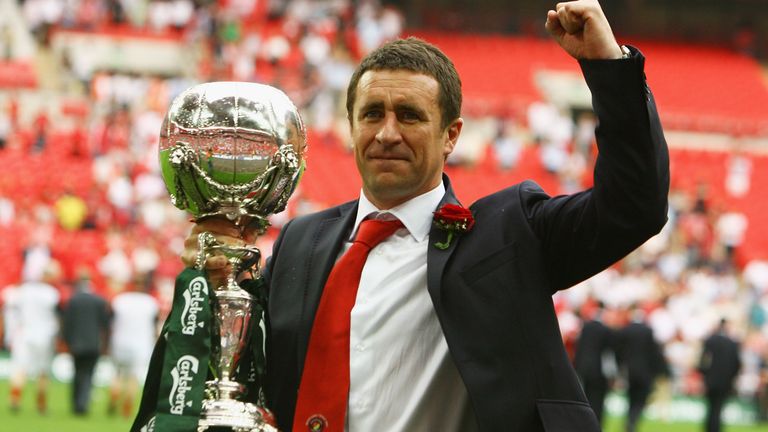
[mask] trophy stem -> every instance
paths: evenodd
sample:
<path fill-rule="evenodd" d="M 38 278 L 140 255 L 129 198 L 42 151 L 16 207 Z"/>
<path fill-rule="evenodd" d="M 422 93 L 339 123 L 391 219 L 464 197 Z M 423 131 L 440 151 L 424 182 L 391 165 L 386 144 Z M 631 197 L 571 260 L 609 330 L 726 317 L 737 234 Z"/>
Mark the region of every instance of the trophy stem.
<path fill-rule="evenodd" d="M 264 421 L 262 408 L 254 404 L 238 400 L 244 392 L 244 386 L 232 379 L 238 368 L 242 354 L 250 337 L 249 333 L 254 295 L 241 288 L 237 281 L 237 276 L 243 271 L 254 266 L 260 255 L 258 249 L 251 247 L 232 247 L 214 243 L 209 241 L 206 245 L 207 251 L 218 251 L 227 257 L 232 269 L 227 276 L 224 284 L 213 291 L 214 333 L 218 340 L 213 349 L 211 363 L 216 379 L 206 382 L 206 393 L 210 396 L 204 401 L 198 430 L 201 431 L 211 427 L 228 428 L 236 432 L 272 431 Z"/>
<path fill-rule="evenodd" d="M 217 379 L 221 383 L 233 383 L 222 388 L 222 395 L 237 392 L 239 384 L 233 382 L 231 378 L 237 369 L 243 351 L 248 341 L 253 298 L 249 293 L 235 285 L 234 287 L 227 287 L 219 290 L 215 290 L 213 295 L 215 320 L 214 328 L 219 340 L 218 346 L 214 348 L 213 364 Z"/>
<path fill-rule="evenodd" d="M 233 274 L 228 275 L 226 284 L 213 292 L 214 329 L 219 341 L 212 354 L 211 365 L 213 367 L 216 379 L 206 382 L 206 393 L 210 396 L 204 401 L 198 431 L 213 427 L 226 427 L 236 431 L 250 431 L 258 425 L 261 419 L 256 405 L 237 400 L 242 394 L 244 389 L 243 385 L 231 379 L 237 369 L 242 353 L 248 340 L 253 296 L 236 284 L 235 276 L 238 266 L 233 265 Z"/>

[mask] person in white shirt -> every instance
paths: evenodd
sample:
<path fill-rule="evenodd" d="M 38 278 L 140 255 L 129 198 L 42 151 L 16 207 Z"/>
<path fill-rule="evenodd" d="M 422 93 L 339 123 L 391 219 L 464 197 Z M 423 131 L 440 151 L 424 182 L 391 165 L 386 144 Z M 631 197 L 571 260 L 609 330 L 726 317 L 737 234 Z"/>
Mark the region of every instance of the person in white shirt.
<path fill-rule="evenodd" d="M 47 413 L 47 396 L 48 378 L 55 348 L 56 339 L 59 329 L 58 309 L 60 300 L 59 290 L 50 283 L 55 281 L 58 273 L 55 266 L 49 266 L 45 271 L 42 280 L 28 280 L 18 286 L 14 294 L 7 299 L 6 311 L 16 319 L 9 337 L 11 350 L 10 405 L 13 412 L 21 410 L 22 391 L 28 378 L 37 379 L 37 411 L 42 414 Z"/>
<path fill-rule="evenodd" d="M 139 387 L 146 375 L 154 343 L 157 336 L 157 324 L 159 309 L 157 300 L 144 289 L 148 285 L 142 280 L 137 280 L 129 290 L 118 294 L 111 301 L 112 322 L 111 326 L 110 349 L 111 358 L 116 368 L 116 375 L 110 390 L 109 414 L 114 414 L 120 406 L 122 416 L 127 417 L 131 415 L 135 398 Z"/>

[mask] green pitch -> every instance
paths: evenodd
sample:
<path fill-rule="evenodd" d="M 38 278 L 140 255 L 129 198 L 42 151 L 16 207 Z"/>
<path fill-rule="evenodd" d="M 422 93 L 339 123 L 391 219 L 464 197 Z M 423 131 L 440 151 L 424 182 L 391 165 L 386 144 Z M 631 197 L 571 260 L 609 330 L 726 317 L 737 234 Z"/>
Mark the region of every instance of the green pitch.
<path fill-rule="evenodd" d="M 8 382 L 0 379 L 0 432 L 127 432 L 133 420 L 118 416 L 111 417 L 107 415 L 108 389 L 101 387 L 94 388 L 92 396 L 91 412 L 88 417 L 75 417 L 70 411 L 70 385 L 57 382 L 51 384 L 48 398 L 49 410 L 46 416 L 39 415 L 35 408 L 35 388 L 29 384 L 24 392 L 22 410 L 14 415 L 10 412 L 8 404 Z M 667 423 L 645 420 L 640 423 L 638 432 L 698 432 L 703 430 L 700 424 L 690 423 Z M 726 426 L 723 432 L 768 432 L 768 424 L 749 426 Z M 606 424 L 605 432 L 623 432 L 623 418 L 609 418 Z M 137 400 L 134 406 L 139 405 Z"/>
<path fill-rule="evenodd" d="M 698 423 L 665 423 L 656 421 L 642 420 L 637 427 L 637 432 L 704 432 L 703 425 Z M 723 432 L 768 432 L 768 424 L 763 425 L 745 426 L 736 426 L 724 425 Z M 604 432 L 624 432 L 624 418 L 611 418 L 606 422 Z"/>
<path fill-rule="evenodd" d="M 0 432 L 127 432 L 132 424 L 132 419 L 126 419 L 118 415 L 111 417 L 107 415 L 108 389 L 103 387 L 94 387 L 92 394 L 91 412 L 87 417 L 76 417 L 71 413 L 70 394 L 70 388 L 68 384 L 54 382 L 49 386 L 48 399 L 48 412 L 45 416 L 38 414 L 35 403 L 36 391 L 34 385 L 28 384 L 24 391 L 21 410 L 17 413 L 11 413 L 9 406 L 9 386 L 7 380 L 0 380 Z M 138 405 L 138 400 L 135 405 L 136 410 Z"/>

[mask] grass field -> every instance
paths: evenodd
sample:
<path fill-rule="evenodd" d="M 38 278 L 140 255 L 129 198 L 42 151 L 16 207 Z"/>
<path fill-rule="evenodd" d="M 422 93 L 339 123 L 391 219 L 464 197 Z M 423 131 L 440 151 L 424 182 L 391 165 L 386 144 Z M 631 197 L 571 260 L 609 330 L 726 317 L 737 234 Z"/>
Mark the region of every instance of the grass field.
<path fill-rule="evenodd" d="M 133 420 L 120 417 L 108 417 L 106 413 L 108 394 L 106 388 L 94 388 L 91 410 L 89 417 L 75 417 L 70 412 L 69 385 L 58 383 L 52 384 L 49 394 L 49 413 L 43 417 L 37 414 L 34 402 L 35 392 L 31 385 L 25 390 L 22 410 L 16 414 L 11 414 L 8 408 L 8 382 L 0 379 L 0 432 L 127 432 Z M 699 424 L 685 423 L 668 423 L 654 422 L 646 420 L 638 427 L 638 432 L 698 432 L 703 430 Z M 754 426 L 726 426 L 723 432 L 768 432 L 768 425 Z M 623 432 L 623 418 L 609 418 L 604 432 Z"/>
<path fill-rule="evenodd" d="M 126 419 L 119 416 L 111 417 L 107 416 L 108 390 L 104 388 L 94 388 L 92 395 L 91 414 L 86 417 L 75 417 L 71 412 L 69 385 L 55 382 L 50 386 L 48 399 L 49 409 L 47 414 L 43 416 L 39 415 L 35 408 L 35 396 L 36 390 L 34 386 L 28 385 L 23 394 L 23 401 L 21 410 L 17 413 L 11 413 L 9 409 L 9 388 L 7 380 L 0 380 L 0 432 L 127 432 L 132 424 L 132 419 Z"/>

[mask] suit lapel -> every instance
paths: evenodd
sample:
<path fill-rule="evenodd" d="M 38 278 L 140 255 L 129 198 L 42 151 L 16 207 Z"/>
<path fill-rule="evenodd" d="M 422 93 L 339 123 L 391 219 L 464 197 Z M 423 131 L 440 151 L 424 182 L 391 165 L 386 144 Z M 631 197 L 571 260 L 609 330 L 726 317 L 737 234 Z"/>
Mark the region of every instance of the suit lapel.
<path fill-rule="evenodd" d="M 341 205 L 338 217 L 327 219 L 320 223 L 313 237 L 311 248 L 308 252 L 310 259 L 306 276 L 305 286 L 298 331 L 297 346 L 299 373 L 303 370 L 303 365 L 314 319 L 324 286 L 330 272 L 355 220 L 357 208 L 357 201 Z"/>
<path fill-rule="evenodd" d="M 443 250 L 434 246 L 435 243 L 445 241 L 447 234 L 445 231 L 438 228 L 433 224 L 430 230 L 427 260 L 427 279 L 428 291 L 436 307 L 440 298 L 440 289 L 445 266 L 460 240 L 461 235 L 455 235 L 447 248 Z M 443 180 L 446 191 L 438 207 L 439 208 L 446 204 L 460 204 L 453 191 L 449 178 L 444 173 Z"/>

